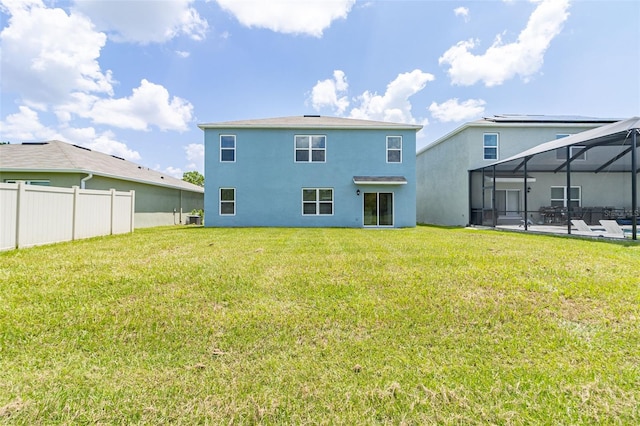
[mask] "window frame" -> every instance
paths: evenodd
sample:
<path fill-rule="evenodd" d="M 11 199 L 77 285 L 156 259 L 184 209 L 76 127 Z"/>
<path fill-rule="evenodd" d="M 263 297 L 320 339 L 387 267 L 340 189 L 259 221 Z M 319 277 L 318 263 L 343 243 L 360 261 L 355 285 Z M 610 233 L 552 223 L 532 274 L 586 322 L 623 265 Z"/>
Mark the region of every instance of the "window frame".
<path fill-rule="evenodd" d="M 402 150 L 403 146 L 403 139 L 401 135 L 390 135 L 386 137 L 386 163 L 397 164 L 401 164 L 403 160 Z M 389 143 L 390 139 L 395 139 L 399 139 L 400 144 L 400 148 L 390 148 Z M 399 161 L 389 161 L 389 153 L 399 151 Z"/>
<path fill-rule="evenodd" d="M 483 133 L 483 160 L 488 161 L 498 161 L 499 159 L 499 144 L 500 146 L 499 139 L 499 133 Z M 496 143 L 495 147 L 493 146 L 487 146 L 487 141 L 486 137 L 488 136 L 495 136 L 496 142 L 494 143 Z M 487 149 L 495 149 L 495 158 L 487 158 Z"/>
<path fill-rule="evenodd" d="M 219 216 L 236 216 L 236 187 L 219 187 Z M 223 190 L 233 190 L 233 200 L 223 200 L 222 194 Z M 223 204 L 231 204 L 233 207 L 233 213 L 223 213 Z"/>
<path fill-rule="evenodd" d="M 335 192 L 333 188 L 321 187 L 313 188 L 307 187 L 303 187 L 301 191 L 301 210 L 302 216 L 309 216 L 313 217 L 320 216 L 333 216 L 335 207 Z M 320 191 L 331 191 L 331 201 L 321 200 L 320 198 Z M 315 191 L 315 200 L 305 200 L 305 191 Z M 313 204 L 315 207 L 315 213 L 305 213 L 305 204 Z M 321 205 L 331 205 L 331 213 L 321 213 Z"/>
<path fill-rule="evenodd" d="M 227 163 L 236 163 L 236 152 L 237 140 L 236 135 L 232 134 L 220 134 L 219 139 L 219 161 Z M 223 139 L 229 137 L 233 137 L 233 148 L 227 147 L 223 147 Z M 223 151 L 229 151 L 233 152 L 233 160 L 227 160 L 223 159 Z"/>
<path fill-rule="evenodd" d="M 566 151 L 564 148 L 556 149 L 556 160 L 561 161 L 567 161 L 566 154 L 565 156 Z M 587 147 L 583 145 L 574 145 L 570 147 L 570 158 L 574 156 L 577 152 Z M 586 151 L 581 154 L 581 156 L 574 159 L 572 161 L 587 161 L 587 153 Z"/>
<path fill-rule="evenodd" d="M 327 149 L 327 136 L 322 134 L 295 134 L 294 137 L 294 163 L 326 163 Z M 311 139 L 315 137 L 320 137 L 324 139 L 324 143 L 322 148 L 313 148 L 313 139 Z M 304 148 L 298 148 L 298 138 L 302 138 L 304 137 L 309 138 L 308 147 Z M 314 151 L 319 152 L 323 152 L 323 161 L 313 160 L 313 155 Z M 298 160 L 298 151 L 302 152 L 306 151 L 308 155 L 308 160 Z"/>
<path fill-rule="evenodd" d="M 550 206 L 555 207 L 567 208 L 566 202 L 567 200 L 567 186 L 554 185 L 550 187 Z M 581 186 L 571 186 L 571 189 L 578 189 L 578 198 L 573 198 L 572 196 L 571 202 L 577 202 L 577 205 L 571 207 L 574 208 L 582 206 L 582 191 Z M 563 199 L 557 198 L 553 198 L 553 189 L 562 189 L 563 193 Z M 561 201 L 562 205 L 557 204 L 555 206 L 553 202 L 558 202 Z"/>
<path fill-rule="evenodd" d="M 28 185 L 41 186 L 51 186 L 50 184 L 50 180 L 46 179 L 31 179 L 27 180 L 17 179 L 5 179 L 5 183 L 15 184 L 19 182 L 26 182 L 24 183 Z"/>

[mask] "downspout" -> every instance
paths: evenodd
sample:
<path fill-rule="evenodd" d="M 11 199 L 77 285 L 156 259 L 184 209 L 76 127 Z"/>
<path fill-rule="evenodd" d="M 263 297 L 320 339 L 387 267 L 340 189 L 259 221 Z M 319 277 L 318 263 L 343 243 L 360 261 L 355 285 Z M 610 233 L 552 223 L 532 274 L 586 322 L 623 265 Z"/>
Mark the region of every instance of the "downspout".
<path fill-rule="evenodd" d="M 93 174 L 91 173 L 89 173 L 85 178 L 81 179 L 80 184 L 80 189 L 85 189 L 86 184 L 86 180 L 87 181 L 93 178 Z"/>

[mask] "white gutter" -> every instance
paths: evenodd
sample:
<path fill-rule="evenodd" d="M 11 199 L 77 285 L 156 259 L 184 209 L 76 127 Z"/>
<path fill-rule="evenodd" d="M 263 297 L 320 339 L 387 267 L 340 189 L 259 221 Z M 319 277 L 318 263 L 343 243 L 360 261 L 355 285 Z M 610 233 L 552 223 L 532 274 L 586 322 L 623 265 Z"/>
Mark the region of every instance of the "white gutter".
<path fill-rule="evenodd" d="M 85 178 L 81 179 L 80 183 L 80 187 L 81 189 L 85 189 L 86 181 L 87 181 L 93 178 L 93 174 L 91 173 L 89 173 Z"/>

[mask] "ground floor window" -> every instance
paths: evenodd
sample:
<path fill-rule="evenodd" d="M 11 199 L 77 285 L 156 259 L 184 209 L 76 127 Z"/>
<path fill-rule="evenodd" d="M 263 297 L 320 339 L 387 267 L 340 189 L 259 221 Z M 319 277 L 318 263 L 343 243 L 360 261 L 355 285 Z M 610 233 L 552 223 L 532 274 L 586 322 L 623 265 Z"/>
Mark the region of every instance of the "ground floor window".
<path fill-rule="evenodd" d="M 235 188 L 220 188 L 220 194 L 219 201 L 220 199 L 219 211 L 220 215 L 235 215 Z"/>
<path fill-rule="evenodd" d="M 24 182 L 27 184 L 31 185 L 42 186 L 50 186 L 50 181 L 48 180 L 25 180 Z M 5 180 L 5 183 L 12 183 L 14 184 L 20 182 L 17 180 Z"/>
<path fill-rule="evenodd" d="M 327 188 L 302 188 L 302 215 L 333 215 L 333 189 Z"/>
<path fill-rule="evenodd" d="M 393 193 L 364 193 L 363 210 L 363 214 L 364 218 L 363 222 L 364 226 L 393 226 Z"/>
<path fill-rule="evenodd" d="M 567 186 L 551 186 L 551 206 L 558 207 L 568 207 L 566 202 L 567 200 Z M 571 203 L 571 207 L 581 207 L 581 187 L 577 186 L 572 186 L 570 193 Z"/>

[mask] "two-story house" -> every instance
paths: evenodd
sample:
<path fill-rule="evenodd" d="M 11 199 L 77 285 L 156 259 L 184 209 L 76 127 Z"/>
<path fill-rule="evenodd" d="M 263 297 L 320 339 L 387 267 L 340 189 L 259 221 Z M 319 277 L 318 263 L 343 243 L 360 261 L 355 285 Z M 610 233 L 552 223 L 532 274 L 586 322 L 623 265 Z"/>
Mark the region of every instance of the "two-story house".
<path fill-rule="evenodd" d="M 550 141 L 596 128 L 617 121 L 613 119 L 601 119 L 585 117 L 510 115 L 497 115 L 465 124 L 420 150 L 417 154 L 416 167 L 417 189 L 417 223 L 423 223 L 458 226 L 482 222 L 482 218 L 472 217 L 475 209 L 480 210 L 481 205 L 471 206 L 471 172 Z M 501 219 L 506 220 L 510 216 L 521 220 L 524 206 L 524 192 L 528 190 L 529 207 L 552 206 L 564 202 L 566 192 L 561 175 L 527 176 L 529 184 L 525 190 L 519 175 L 523 173 L 522 169 L 508 175 L 491 177 L 491 187 L 496 193 L 487 194 L 483 206 L 493 208 Z M 607 205 L 616 201 L 602 196 L 602 190 L 581 194 L 582 187 L 577 180 L 572 185 L 573 198 L 590 205 Z M 551 160 L 555 167 L 549 166 L 552 171 L 566 163 L 566 152 L 560 149 Z M 582 152 L 577 161 L 588 162 L 593 160 L 594 153 Z M 577 145 L 569 155 L 578 154 L 581 148 Z M 489 185 L 476 180 L 474 185 Z M 610 193 L 611 199 L 616 194 Z"/>
<path fill-rule="evenodd" d="M 416 193 L 415 168 L 416 134 L 422 126 L 322 116 L 295 116 L 289 117 L 200 124 L 205 140 L 205 226 L 228 227 L 271 226 L 294 227 L 412 227 L 416 225 Z"/>

